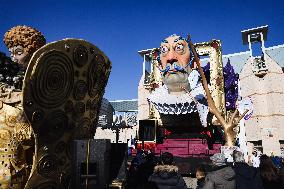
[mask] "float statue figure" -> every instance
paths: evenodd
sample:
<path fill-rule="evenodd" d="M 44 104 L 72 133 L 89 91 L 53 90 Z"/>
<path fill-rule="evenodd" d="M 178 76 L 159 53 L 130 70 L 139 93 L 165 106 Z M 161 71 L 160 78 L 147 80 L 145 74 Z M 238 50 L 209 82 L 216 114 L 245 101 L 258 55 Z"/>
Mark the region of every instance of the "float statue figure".
<path fill-rule="evenodd" d="M 4 41 L 11 53 L 11 58 L 21 66 L 20 73 L 12 80 L 21 84 L 17 88 L 13 85 L 1 84 L 0 135 L 0 152 L 2 164 L 0 168 L 0 182 L 2 188 L 20 188 L 70 188 L 72 181 L 71 177 L 72 169 L 72 145 L 74 140 L 91 140 L 95 133 L 99 110 L 111 68 L 111 63 L 107 56 L 96 46 L 86 41 L 78 39 L 65 39 L 51 43 L 45 45 L 45 39 L 39 31 L 26 26 L 17 26 L 8 31 L 5 35 Z M 31 152 L 24 153 L 30 147 L 35 147 Z M 31 142 L 26 146 L 27 140 Z"/>
<path fill-rule="evenodd" d="M 32 161 L 32 152 L 26 155 L 26 151 L 32 149 L 34 142 L 32 138 L 32 129 L 25 116 L 23 110 L 21 103 L 22 94 L 21 90 L 23 78 L 24 78 L 25 70 L 32 55 L 35 51 L 44 45 L 46 41 L 42 33 L 35 29 L 27 26 L 15 26 L 5 33 L 4 42 L 9 50 L 10 51 L 12 60 L 17 64 L 19 68 L 13 78 L 4 78 L 4 82 L 0 83 L 1 87 L 0 94 L 0 160 L 0 180 L 1 188 L 23 188 L 28 177 Z M 5 82 L 10 80 L 13 82 Z"/>
<path fill-rule="evenodd" d="M 176 128 L 183 127 L 184 128 L 178 130 L 182 132 L 188 127 L 201 125 L 193 123 L 197 121 L 191 118 L 194 114 L 189 115 L 189 114 L 197 111 L 199 116 L 200 122 L 203 127 L 207 126 L 207 118 L 209 111 L 216 116 L 217 120 L 215 124 L 222 126 L 224 134 L 225 145 L 230 146 L 235 145 L 236 133 L 234 130 L 238 123 L 247 112 L 247 111 L 240 115 L 237 109 L 231 116 L 224 116 L 220 110 L 216 106 L 211 94 L 197 53 L 195 47 L 191 42 L 189 37 L 186 39 L 180 36 L 173 34 L 162 41 L 159 50 L 154 50 L 152 58 L 158 62 L 158 67 L 160 71 L 163 85 L 153 88 L 153 89 L 148 97 L 148 99 L 154 106 L 160 115 L 163 125 L 169 128 L 171 127 L 177 130 Z M 221 75 L 217 75 L 215 84 L 219 86 L 222 81 L 223 73 Z M 216 48 L 218 47 L 218 43 L 213 43 L 212 41 L 211 47 Z M 212 85 L 213 89 L 217 87 Z"/>
<path fill-rule="evenodd" d="M 162 41 L 156 58 L 158 62 L 158 67 L 161 73 L 162 81 L 164 85 L 157 88 L 149 95 L 148 100 L 154 105 L 161 115 L 161 117 L 166 114 L 165 119 L 170 114 L 183 115 L 197 111 L 199 115 L 200 120 L 203 127 L 207 127 L 207 115 L 209 111 L 207 105 L 203 88 L 201 82 L 200 76 L 197 70 L 193 69 L 194 58 L 191 47 L 189 45 L 188 41 L 184 38 L 175 34 L 173 34 Z M 190 92 L 190 96 L 189 96 L 187 92 Z"/>
<path fill-rule="evenodd" d="M 171 36 L 163 40 L 160 47 L 160 54 L 159 58 L 160 62 L 160 70 L 162 73 L 163 78 L 163 82 L 168 88 L 170 94 L 184 93 L 183 88 L 190 90 L 190 86 L 188 80 L 188 75 L 191 71 L 191 65 L 193 61 L 193 57 L 187 42 L 184 38 L 176 35 L 171 35 Z"/>
<path fill-rule="evenodd" d="M 14 62 L 21 64 L 25 67 L 27 67 L 29 61 L 33 53 L 38 49 L 46 44 L 46 42 L 45 38 L 42 33 L 35 29 L 31 27 L 25 26 L 17 26 L 12 28 L 7 32 L 6 32 L 4 37 L 4 41 L 11 54 L 11 57 Z"/>

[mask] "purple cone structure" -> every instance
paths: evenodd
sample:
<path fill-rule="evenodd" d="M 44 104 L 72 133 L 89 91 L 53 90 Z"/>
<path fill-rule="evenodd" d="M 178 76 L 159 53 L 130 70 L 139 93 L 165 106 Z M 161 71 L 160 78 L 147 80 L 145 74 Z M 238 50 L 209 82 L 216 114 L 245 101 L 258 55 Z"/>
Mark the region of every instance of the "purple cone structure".
<path fill-rule="evenodd" d="M 236 74 L 233 67 L 230 63 L 230 59 L 229 58 L 225 66 L 226 67 L 223 67 L 224 85 L 225 97 L 226 105 L 226 109 L 229 110 L 234 110 L 235 108 L 235 102 L 237 101 L 238 95 L 238 74 Z M 210 63 L 208 62 L 203 68 L 203 70 L 207 81 L 210 85 Z"/>

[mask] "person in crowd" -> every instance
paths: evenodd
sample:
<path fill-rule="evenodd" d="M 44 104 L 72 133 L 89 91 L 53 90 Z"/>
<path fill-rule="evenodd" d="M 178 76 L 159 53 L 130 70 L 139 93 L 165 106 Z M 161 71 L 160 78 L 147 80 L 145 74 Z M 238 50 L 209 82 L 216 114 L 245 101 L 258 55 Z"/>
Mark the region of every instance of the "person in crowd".
<path fill-rule="evenodd" d="M 258 151 L 254 151 L 252 157 L 251 155 L 252 166 L 256 168 L 258 168 L 260 163 L 260 157 L 261 153 Z"/>
<path fill-rule="evenodd" d="M 151 152 L 146 152 L 143 150 L 139 150 L 134 158 L 131 163 L 128 173 L 126 184 L 126 189 L 146 189 L 148 185 L 148 180 L 149 176 L 153 173 L 154 168 L 156 164 L 156 159 L 153 153 Z"/>
<path fill-rule="evenodd" d="M 210 157 L 210 158 L 212 161 L 213 167 L 213 171 L 207 174 L 207 175 L 205 178 L 205 184 L 202 189 L 234 189 L 236 188 L 235 177 L 235 173 L 231 166 L 226 165 L 226 159 L 223 153 L 217 153 Z"/>
<path fill-rule="evenodd" d="M 152 174 L 156 165 L 156 159 L 154 155 L 151 151 L 147 151 L 149 152 L 146 152 L 144 157 L 143 160 L 138 168 L 138 173 L 139 179 L 138 184 L 139 182 L 139 188 L 149 188 L 147 187 L 148 183 L 148 179 Z"/>
<path fill-rule="evenodd" d="M 196 189 L 202 189 L 205 183 L 205 178 L 206 174 L 205 170 L 203 166 L 198 166 L 200 167 L 197 167 L 196 171 L 197 187 Z"/>
<path fill-rule="evenodd" d="M 281 159 L 281 164 L 280 173 L 281 185 L 283 189 L 284 187 L 284 155 Z"/>
<path fill-rule="evenodd" d="M 142 150 L 138 150 L 136 155 L 131 162 L 130 169 L 129 167 L 127 178 L 126 184 L 125 188 L 128 189 L 134 189 L 138 188 L 139 174 L 139 168 L 142 163 L 143 159 L 144 153 Z"/>
<path fill-rule="evenodd" d="M 245 161 L 243 153 L 239 151 L 235 150 L 233 153 L 234 166 L 233 167 L 234 170 L 236 175 L 236 189 L 263 189 L 262 181 L 260 175 L 259 171 L 255 168 L 248 165 Z"/>
<path fill-rule="evenodd" d="M 186 183 L 185 182 L 183 178 L 178 172 L 178 167 L 176 167 L 173 163 L 173 156 L 172 154 L 168 152 L 164 152 L 160 157 L 160 164 L 156 166 L 155 165 L 154 172 L 148 179 L 149 183 L 149 187 L 147 188 L 168 189 L 187 189 Z"/>
<path fill-rule="evenodd" d="M 271 159 L 271 158 L 266 155 L 262 155 L 260 158 L 260 165 L 259 167 L 264 189 L 276 189 L 281 188 L 281 184 L 280 175 L 278 170 L 273 163 Z"/>
<path fill-rule="evenodd" d="M 275 155 L 271 156 L 271 159 L 273 163 L 276 167 L 276 168 L 280 169 L 281 167 L 281 158 L 278 156 L 273 156 Z"/>

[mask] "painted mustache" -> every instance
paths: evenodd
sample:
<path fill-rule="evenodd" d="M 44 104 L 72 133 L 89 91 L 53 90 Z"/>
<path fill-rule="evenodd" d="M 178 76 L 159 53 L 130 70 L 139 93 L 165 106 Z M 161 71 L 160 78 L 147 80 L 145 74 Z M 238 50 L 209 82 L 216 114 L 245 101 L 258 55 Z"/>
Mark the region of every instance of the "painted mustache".
<path fill-rule="evenodd" d="M 170 65 L 167 65 L 165 69 L 160 69 L 162 68 L 158 67 L 161 73 L 165 74 L 164 75 L 168 73 L 170 74 L 173 73 L 180 72 L 184 73 L 186 72 L 184 67 L 183 69 L 183 67 L 178 65 L 175 63 L 173 63 L 173 68 L 172 70 Z"/>
<path fill-rule="evenodd" d="M 173 68 L 172 70 L 170 65 L 167 65 L 165 69 L 161 69 L 161 67 L 157 66 L 161 73 L 165 74 L 164 75 L 168 73 L 169 72 L 173 73 L 178 72 L 178 71 L 183 73 L 186 72 L 185 68 L 187 68 L 189 66 L 191 67 L 193 63 L 194 58 L 192 55 L 189 62 L 185 67 L 183 67 L 176 64 L 178 62 L 174 62 L 173 64 L 174 70 Z"/>

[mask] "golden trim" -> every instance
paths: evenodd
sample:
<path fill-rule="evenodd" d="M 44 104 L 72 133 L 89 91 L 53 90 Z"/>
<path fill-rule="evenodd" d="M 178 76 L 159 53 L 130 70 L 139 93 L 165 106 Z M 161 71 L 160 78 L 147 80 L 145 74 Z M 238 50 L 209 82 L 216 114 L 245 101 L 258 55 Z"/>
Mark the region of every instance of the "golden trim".
<path fill-rule="evenodd" d="M 226 112 L 224 86 L 223 68 L 222 57 L 221 46 L 221 42 L 220 40 L 212 40 L 208 42 L 196 43 L 194 45 L 199 56 L 209 56 L 210 68 L 210 85 L 214 87 L 211 93 L 214 103 L 218 110 L 222 115 L 226 116 Z"/>
<path fill-rule="evenodd" d="M 92 140 L 88 139 L 87 144 L 87 150 L 86 165 L 86 175 L 88 176 L 89 174 L 89 166 L 90 152 L 90 141 Z M 87 177 L 86 178 L 85 186 L 86 184 L 85 188 L 88 189 L 88 177 Z"/>

